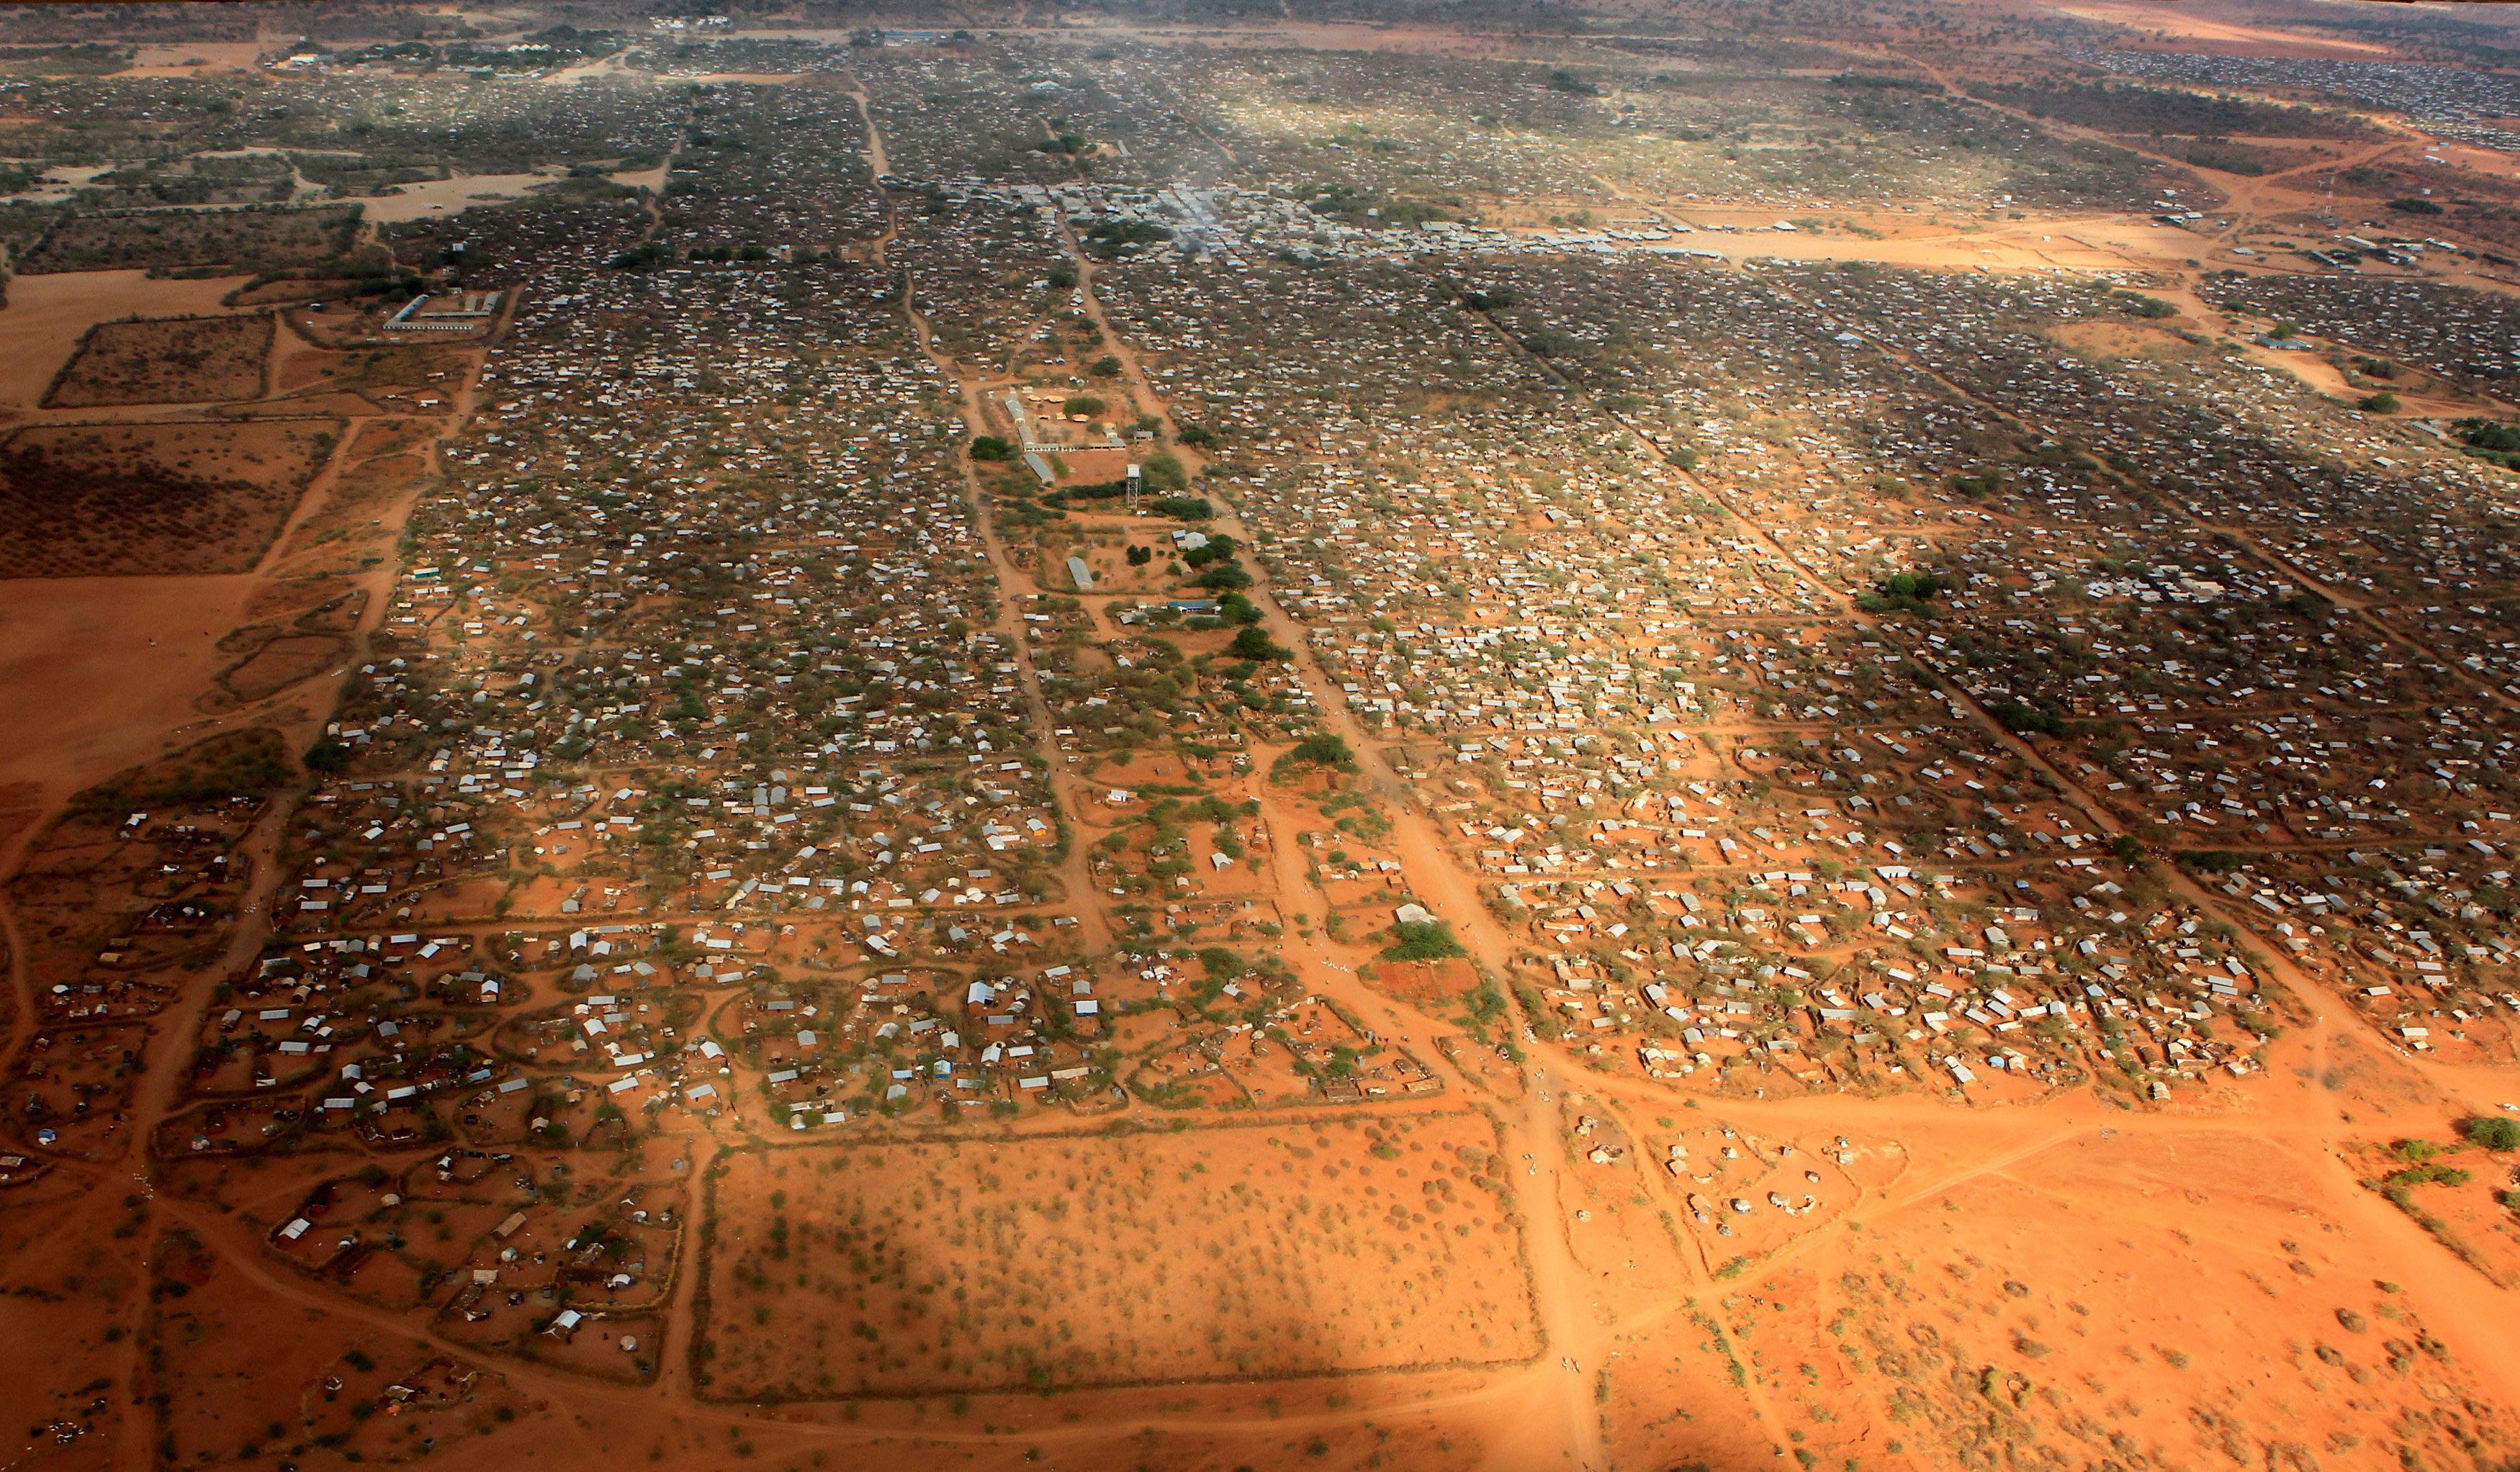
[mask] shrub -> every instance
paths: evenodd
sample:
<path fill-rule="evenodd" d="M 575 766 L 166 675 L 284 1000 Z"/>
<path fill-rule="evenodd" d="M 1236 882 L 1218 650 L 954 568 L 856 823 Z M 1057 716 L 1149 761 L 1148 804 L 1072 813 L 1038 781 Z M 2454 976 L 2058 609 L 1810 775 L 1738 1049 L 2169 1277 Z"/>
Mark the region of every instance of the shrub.
<path fill-rule="evenodd" d="M 970 453 L 973 459 L 986 462 L 1010 462 L 1015 459 L 1017 454 L 1016 446 L 1011 441 L 1001 436 L 983 434 L 974 437 L 970 444 Z"/>
<path fill-rule="evenodd" d="M 2490 1150 L 2504 1152 L 2520 1149 L 2520 1121 L 2505 1117 L 2480 1116 L 2466 1120 L 2461 1127 L 2463 1136 L 2472 1143 Z"/>
<path fill-rule="evenodd" d="M 2435 1183 L 2455 1186 L 2466 1184 L 2472 1178 L 2468 1171 L 2435 1162 L 2426 1162 L 2395 1173 L 2383 1182 L 2384 1193 L 2402 1207 L 2407 1204 L 2404 1194 L 2407 1188 L 2416 1184 Z"/>

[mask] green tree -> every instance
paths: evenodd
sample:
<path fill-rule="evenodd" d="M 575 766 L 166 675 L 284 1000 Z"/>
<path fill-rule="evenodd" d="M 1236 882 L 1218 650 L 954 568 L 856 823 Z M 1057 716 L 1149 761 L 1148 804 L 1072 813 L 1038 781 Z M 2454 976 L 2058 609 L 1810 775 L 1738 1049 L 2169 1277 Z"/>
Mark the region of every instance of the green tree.
<path fill-rule="evenodd" d="M 1278 644 L 1256 625 L 1245 624 L 1238 629 L 1229 647 L 1230 652 L 1241 659 L 1263 662 L 1277 662 L 1291 658 L 1291 650 Z"/>

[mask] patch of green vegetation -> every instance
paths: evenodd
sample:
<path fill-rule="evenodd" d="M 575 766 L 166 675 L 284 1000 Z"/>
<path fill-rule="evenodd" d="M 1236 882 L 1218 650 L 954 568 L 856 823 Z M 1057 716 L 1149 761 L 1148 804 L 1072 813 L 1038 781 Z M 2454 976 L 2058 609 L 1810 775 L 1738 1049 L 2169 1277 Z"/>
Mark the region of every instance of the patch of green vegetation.
<path fill-rule="evenodd" d="M 1173 234 L 1164 227 L 1143 220 L 1115 220 L 1102 221 L 1086 231 L 1082 238 L 1082 246 L 1087 252 L 1102 258 L 1113 258 L 1139 254 L 1149 245 L 1169 241 Z"/>
<path fill-rule="evenodd" d="M 642 274 L 652 271 L 671 263 L 673 256 L 672 248 L 660 243 L 651 242 L 637 245 L 612 256 L 607 264 L 614 268 Z"/>
<path fill-rule="evenodd" d="M 74 810 L 86 813 L 143 810 L 260 795 L 289 783 L 295 776 L 281 733 L 264 727 L 217 735 L 155 765 L 133 769 L 82 792 L 73 802 Z"/>
<path fill-rule="evenodd" d="M 2067 730 L 2065 723 L 2054 714 L 2018 700 L 2003 700 L 1991 705 L 1990 712 L 2008 730 L 2021 734 L 2035 734 L 2052 736 L 2063 736 Z"/>
<path fill-rule="evenodd" d="M 1451 220 L 1455 215 L 1445 206 L 1435 202 L 1373 192 L 1360 192 L 1347 185 L 1327 185 L 1306 203 L 1313 214 L 1362 228 L 1417 228 L 1425 222 Z"/>
<path fill-rule="evenodd" d="M 2460 1133 L 2470 1143 L 2492 1151 L 2506 1152 L 2520 1149 L 2520 1121 L 2508 1117 L 2477 1116 L 2463 1121 Z"/>
<path fill-rule="evenodd" d="M 2461 445 L 2471 456 L 2512 468 L 2520 468 L 2520 427 L 2495 420 L 2473 418 L 2459 422 L 2456 427 Z"/>
<path fill-rule="evenodd" d="M 1324 734 L 1307 737 L 1280 756 L 1272 766 L 1271 775 L 1273 781 L 1287 781 L 1298 769 L 1310 767 L 1354 774 L 1357 765 L 1353 752 L 1344 738 L 1335 735 Z"/>
<path fill-rule="evenodd" d="M 1927 615 L 1933 613 L 1932 601 L 1944 591 L 1946 584 L 1936 575 L 1902 571 L 1878 582 L 1873 592 L 1858 597 L 1857 603 L 1864 611 L 1876 614 L 1893 612 Z"/>
<path fill-rule="evenodd" d="M 1292 657 L 1292 651 L 1278 644 L 1256 625 L 1244 625 L 1238 630 L 1228 647 L 1230 652 L 1238 658 L 1261 662 L 1282 662 Z"/>
<path fill-rule="evenodd" d="M 1158 451 L 1146 457 L 1140 466 L 1142 479 L 1147 489 L 1165 495 L 1177 493 L 1187 489 L 1189 482 L 1187 468 L 1179 458 L 1169 452 Z"/>
<path fill-rule="evenodd" d="M 1465 956 L 1466 952 L 1454 935 L 1448 923 L 1442 921 L 1420 922 L 1401 921 L 1392 926 L 1394 941 L 1380 952 L 1382 959 L 1394 961 L 1433 961 Z"/>

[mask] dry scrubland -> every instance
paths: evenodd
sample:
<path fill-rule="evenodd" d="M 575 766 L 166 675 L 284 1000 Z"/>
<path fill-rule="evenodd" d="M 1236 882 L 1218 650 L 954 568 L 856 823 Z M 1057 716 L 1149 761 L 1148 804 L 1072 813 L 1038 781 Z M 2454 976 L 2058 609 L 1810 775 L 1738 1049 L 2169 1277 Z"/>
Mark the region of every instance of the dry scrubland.
<path fill-rule="evenodd" d="M 1737 1282 L 1716 1282 L 1670 1316 L 1618 1336 L 1622 1357 L 1609 1375 L 1612 1444 L 1623 1459 L 1660 1466 L 1750 1456 L 1724 1415 L 1709 1415 L 1709 1373 L 1769 1402 L 1808 1465 L 2028 1466 L 2503 1467 L 2513 1452 L 2500 1364 L 2462 1357 L 2425 1311 L 2456 1278 L 2391 1276 L 2411 1259 L 2378 1244 L 2404 1245 L 2376 1202 L 2340 1187 L 2328 1163 L 2270 1147 L 2262 1135 L 2200 1127 L 1990 1139 L 1967 1150 L 1927 1150 L 1929 1182 L 1842 1230 L 1822 1230 L 1776 1251 Z"/>
<path fill-rule="evenodd" d="M 252 209 L 74 216 L 46 233 L 17 264 L 22 272 L 42 273 L 148 267 L 162 268 L 225 264 L 243 269 L 313 266 L 338 258 L 349 246 L 360 226 L 357 209 L 295 210 Z"/>
<path fill-rule="evenodd" d="M 1831 1426 L 1854 1422 L 1892 1439 L 1880 1448 L 1941 1464 L 2070 1465 L 2112 1458 L 2125 1465 L 2465 1465 L 2512 1455 L 2515 1441 L 2490 1385 L 2454 1356 L 2368 1251 L 2368 1214 L 2322 1205 L 2332 1187 L 2314 1165 L 2269 1156 L 2252 1137 L 2236 1133 L 2063 1143 L 2023 1171 L 1995 1173 L 1951 1189 L 1731 1299 L 1749 1360 L 1810 1420 L 1813 1448 L 1824 1455 L 1862 1455 L 1858 1442 L 1832 1445 Z M 1853 1399 L 1870 1412 L 1861 1420 L 1835 1415 Z"/>
<path fill-rule="evenodd" d="M 208 424 L 44 425 L 23 427 L 0 442 L 0 576 L 44 577 L 240 572 L 252 569 L 283 526 L 339 431 L 334 421 L 261 422 Z"/>
<path fill-rule="evenodd" d="M 1238 1380 L 1513 1361 L 1538 1352 L 1521 1241 L 1490 1122 L 1474 1114 L 1438 1114 L 1388 1119 L 1031 1138 L 736 1153 L 715 1171 L 704 1360 L 711 1396 L 732 1400 L 838 1398 L 1218 1379 Z"/>
<path fill-rule="evenodd" d="M 101 324 L 91 329 L 43 402 L 51 408 L 233 401 L 251 399 L 261 394 L 275 327 L 269 314 L 183 319 L 146 319 Z"/>

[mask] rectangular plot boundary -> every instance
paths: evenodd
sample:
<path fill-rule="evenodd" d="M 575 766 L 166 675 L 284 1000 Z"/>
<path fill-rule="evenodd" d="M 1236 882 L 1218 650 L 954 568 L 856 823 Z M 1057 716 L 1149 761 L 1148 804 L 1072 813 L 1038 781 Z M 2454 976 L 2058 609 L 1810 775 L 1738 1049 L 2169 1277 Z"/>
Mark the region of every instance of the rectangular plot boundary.
<path fill-rule="evenodd" d="M 702 1383 L 701 1350 L 710 1340 L 715 1311 L 711 1283 L 717 1246 L 718 1172 L 704 1169 L 701 1184 L 707 1217 L 693 1266 L 696 1273 L 686 1366 L 696 1401 L 721 1405 L 815 1405 L 859 1402 L 911 1402 L 955 1396 L 1042 1395 L 1044 1387 L 1021 1380 L 987 1385 L 950 1384 L 890 1390 L 868 1389 L 827 1394 L 791 1394 L 773 1389 L 742 1393 L 723 1393 Z M 1121 1391 L 1202 1385 L 1266 1385 L 1529 1367 L 1546 1357 L 1551 1348 L 1526 1237 L 1528 1222 L 1513 1230 L 1512 1260 L 1519 1274 L 1534 1349 L 1526 1356 L 1406 1361 L 1383 1365 L 1288 1370 L 1262 1374 L 1209 1374 L 1055 1381 L 1048 1389 L 1059 1393 Z M 915 1149 L 965 1144 L 1009 1145 L 1050 1140 L 1119 1141 L 1142 1137 L 1170 1138 L 1221 1132 L 1366 1122 L 1315 1116 L 1291 1116 L 1273 1119 L 1222 1120 L 1177 1128 L 1114 1130 L 1079 1128 L 1012 1136 L 958 1133 L 883 1140 L 769 1142 L 724 1147 L 710 1165 L 724 1164 L 737 1154 L 753 1153 L 767 1160 L 782 1152 L 825 1152 L 840 1148 Z M 1482 1108 L 1420 1110 L 1410 1117 L 1424 1119 L 1475 1119 L 1485 1124 L 1501 1154 L 1504 1141 L 1500 1123 Z"/>

